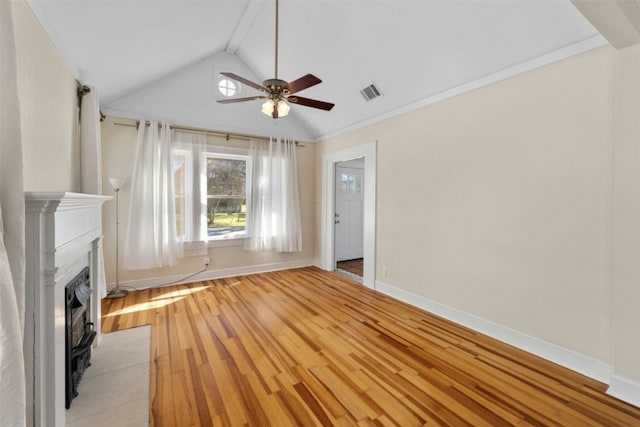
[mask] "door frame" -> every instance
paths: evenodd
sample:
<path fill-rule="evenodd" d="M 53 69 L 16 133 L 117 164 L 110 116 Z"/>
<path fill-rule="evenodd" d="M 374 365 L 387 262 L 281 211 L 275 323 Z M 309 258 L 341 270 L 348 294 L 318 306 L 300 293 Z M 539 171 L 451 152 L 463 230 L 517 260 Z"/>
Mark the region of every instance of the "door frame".
<path fill-rule="evenodd" d="M 364 256 L 363 275 L 363 285 L 375 289 L 375 270 L 376 252 L 375 248 L 376 236 L 376 146 L 378 142 L 374 141 L 338 151 L 325 154 L 322 161 L 322 200 L 325 207 L 322 211 L 321 232 L 321 268 L 327 271 L 335 271 L 334 235 L 335 231 L 334 223 L 335 201 L 335 172 L 337 163 L 363 157 L 365 165 L 364 170 L 364 187 L 363 252 Z"/>

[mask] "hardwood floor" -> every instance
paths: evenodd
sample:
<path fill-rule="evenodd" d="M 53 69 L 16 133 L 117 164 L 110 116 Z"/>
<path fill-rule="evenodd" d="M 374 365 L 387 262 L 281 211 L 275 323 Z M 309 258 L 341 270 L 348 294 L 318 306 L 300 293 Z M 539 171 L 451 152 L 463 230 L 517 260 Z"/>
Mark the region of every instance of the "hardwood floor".
<path fill-rule="evenodd" d="M 363 257 L 358 259 L 348 260 L 344 261 L 340 261 L 336 263 L 336 268 L 342 270 L 346 271 L 360 277 L 364 276 L 363 275 Z"/>
<path fill-rule="evenodd" d="M 582 426 L 640 426 L 640 410 L 604 394 L 605 385 L 375 292 L 341 276 L 312 267 L 132 292 L 126 298 L 103 300 L 103 331 L 111 331 L 146 324 L 152 324 L 151 426 L 312 426 L 316 425 L 399 426 L 434 425 L 468 426 L 545 425 Z"/>

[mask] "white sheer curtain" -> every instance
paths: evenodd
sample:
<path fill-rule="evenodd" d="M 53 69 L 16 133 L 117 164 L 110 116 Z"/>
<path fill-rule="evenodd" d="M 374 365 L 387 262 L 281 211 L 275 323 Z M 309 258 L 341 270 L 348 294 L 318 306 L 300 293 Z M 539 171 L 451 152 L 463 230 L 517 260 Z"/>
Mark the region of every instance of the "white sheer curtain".
<path fill-rule="evenodd" d="M 206 187 L 206 165 L 205 158 L 207 143 L 206 135 L 196 133 L 175 131 L 173 135 L 173 146 L 177 154 L 174 158 L 174 170 L 180 178 L 180 182 L 176 182 L 176 192 L 183 196 L 184 204 L 181 208 L 185 217 L 184 224 L 184 242 L 198 243 L 198 246 L 206 247 L 207 234 L 206 199 L 202 198 L 203 191 Z"/>
<path fill-rule="evenodd" d="M 102 157 L 100 119 L 99 97 L 95 87 L 89 86 L 89 92 L 86 92 L 82 98 L 80 116 L 80 160 L 78 166 L 80 172 L 78 175 L 80 192 L 90 194 L 102 194 Z M 107 293 L 102 244 L 98 244 L 98 257 L 99 267 L 97 273 L 97 286 L 98 296 L 101 298 L 105 297 Z"/>
<path fill-rule="evenodd" d="M 124 247 L 123 268 L 131 270 L 156 268 L 176 265 L 183 254 L 182 244 L 177 240 L 173 168 L 171 145 L 171 134 L 170 125 L 162 123 L 160 127 L 157 122 L 152 122 L 147 127 L 142 120 L 138 130 L 136 155 L 132 180 L 128 230 Z"/>
<path fill-rule="evenodd" d="M 298 178 L 295 141 L 290 140 L 272 139 L 268 141 L 251 141 L 249 173 L 247 178 L 250 183 L 250 196 L 247 202 L 248 219 L 247 223 L 248 231 L 248 237 L 245 242 L 245 249 L 257 251 L 266 250 L 272 250 L 280 252 L 298 252 L 302 250 L 302 239 L 298 184 Z"/>
<path fill-rule="evenodd" d="M 80 161 L 79 165 L 80 175 L 80 192 L 91 194 L 102 194 L 102 171 L 100 119 L 99 100 L 97 91 L 95 87 L 89 87 L 89 92 L 85 93 L 81 100 L 80 123 Z"/>
<path fill-rule="evenodd" d="M 19 101 L 17 90 L 17 68 L 12 13 L 12 2 L 0 1 L 0 208 L 0 397 L 0 424 L 11 426 L 24 426 L 26 422 L 26 389 L 23 350 L 25 311 L 25 209 L 23 185 L 21 123 Z"/>

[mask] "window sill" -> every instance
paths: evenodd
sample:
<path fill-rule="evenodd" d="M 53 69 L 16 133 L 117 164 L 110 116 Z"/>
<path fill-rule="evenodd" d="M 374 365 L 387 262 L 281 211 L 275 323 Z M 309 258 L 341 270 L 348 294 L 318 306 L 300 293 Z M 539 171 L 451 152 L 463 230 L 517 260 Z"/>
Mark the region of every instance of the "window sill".
<path fill-rule="evenodd" d="M 217 239 L 212 239 L 207 241 L 207 248 L 221 247 L 244 246 L 244 241 L 247 237 L 233 237 L 235 238 Z"/>
<path fill-rule="evenodd" d="M 185 242 L 183 248 L 185 257 L 202 256 L 207 256 L 209 248 L 232 247 L 244 246 L 245 235 L 240 237 L 236 237 L 223 239 L 212 239 L 207 241 L 191 242 Z"/>

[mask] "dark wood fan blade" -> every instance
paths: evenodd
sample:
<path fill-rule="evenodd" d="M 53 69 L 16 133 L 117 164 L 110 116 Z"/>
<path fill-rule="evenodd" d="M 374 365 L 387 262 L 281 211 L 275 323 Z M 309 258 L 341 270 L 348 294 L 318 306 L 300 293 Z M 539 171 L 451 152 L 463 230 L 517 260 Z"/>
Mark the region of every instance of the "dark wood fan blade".
<path fill-rule="evenodd" d="M 290 94 L 298 92 L 318 84 L 323 81 L 311 74 L 308 74 L 294 81 L 289 83 L 282 88 L 288 90 Z"/>
<path fill-rule="evenodd" d="M 232 79 L 259 90 L 264 91 L 266 90 L 262 85 L 258 84 L 244 78 L 233 73 L 226 72 L 222 72 L 221 74 Z"/>
<path fill-rule="evenodd" d="M 224 104 L 242 102 L 255 100 L 267 98 L 264 96 L 255 96 L 251 97 L 235 98 L 229 99 L 225 99 L 219 100 L 216 102 Z"/>
<path fill-rule="evenodd" d="M 310 107 L 324 110 L 329 111 L 334 107 L 335 104 L 322 101 L 296 96 L 290 96 L 287 100 L 288 102 L 296 104 Z"/>

